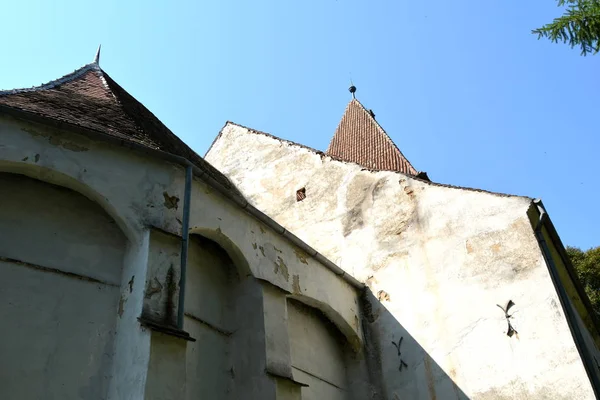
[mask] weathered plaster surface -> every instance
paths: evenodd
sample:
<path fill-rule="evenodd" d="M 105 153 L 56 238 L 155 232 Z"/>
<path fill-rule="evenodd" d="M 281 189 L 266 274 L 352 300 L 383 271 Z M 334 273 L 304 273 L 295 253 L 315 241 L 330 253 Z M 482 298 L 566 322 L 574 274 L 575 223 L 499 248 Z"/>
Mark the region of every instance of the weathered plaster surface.
<path fill-rule="evenodd" d="M 229 123 L 205 158 L 230 178 L 250 202 L 361 281 L 367 283 L 378 300 L 369 305 L 368 326 L 376 344 L 387 398 L 547 398 L 594 398 L 590 386 L 561 309 L 555 306 L 558 300 L 527 216 L 530 198 L 499 195 L 432 184 L 397 173 L 367 171 L 356 165 L 335 161 L 306 149 Z M 507 320 L 496 304 L 505 305 L 510 300 L 515 302 L 513 322 L 519 336 L 507 337 Z M 296 191 L 305 187 L 306 199 L 296 202 Z M 396 348 L 402 337 L 401 352 Z M 400 371 L 401 359 L 407 366 Z"/>
<path fill-rule="evenodd" d="M 233 369 L 235 376 L 235 381 L 230 395 L 231 399 L 245 398 L 256 399 L 282 399 L 289 390 L 294 390 L 288 385 L 278 385 L 277 379 L 267 374 L 256 374 L 256 370 L 262 372 L 267 370 L 267 360 L 268 356 L 267 345 L 268 327 L 272 324 L 270 316 L 265 315 L 264 300 L 264 293 L 261 282 L 250 277 L 240 277 L 240 281 L 235 289 L 236 304 L 235 309 L 235 319 L 236 325 L 231 344 L 230 350 L 235 356 L 233 360 Z M 276 321 L 278 320 L 278 316 L 274 316 Z"/>
<path fill-rule="evenodd" d="M 177 323 L 178 295 L 180 252 L 180 238 L 176 236 L 167 234 L 153 229 L 150 234 L 150 242 L 148 262 L 148 269 L 144 284 L 144 294 L 143 317 L 161 324 L 175 327 Z"/>
<path fill-rule="evenodd" d="M 115 341 L 105 350 L 115 361 L 101 371 L 107 375 L 108 399 L 166 398 L 170 392 L 159 391 L 160 379 L 165 379 L 165 387 L 180 388 L 175 374 L 161 374 L 156 359 L 164 352 L 168 353 L 169 363 L 176 363 L 178 370 L 188 362 L 186 352 L 174 351 L 174 344 L 160 339 L 137 321 L 139 316 L 152 315 L 157 321 L 172 322 L 174 307 L 179 289 L 175 287 L 175 297 L 166 292 L 169 270 L 173 263 L 175 283 L 179 277 L 177 238 L 181 233 L 184 171 L 178 166 L 137 154 L 133 151 L 78 135 L 4 117 L 0 121 L 0 171 L 23 175 L 72 189 L 98 205 L 112 218 L 123 235 L 124 244 L 119 254 L 122 262 L 119 271 L 100 262 L 115 252 L 107 245 L 107 251 L 90 255 L 78 247 L 68 254 L 82 259 L 81 267 L 95 279 L 110 280 L 114 306 L 102 308 L 116 324 Z M 229 392 L 230 398 L 239 398 L 241 393 L 255 399 L 266 399 L 297 394 L 297 387 L 293 385 L 291 391 L 281 392 L 288 386 L 266 373 L 267 358 L 265 329 L 269 315 L 264 313 L 261 280 L 325 313 L 355 348 L 359 348 L 362 338 L 356 290 L 341 278 L 220 195 L 199 179 L 193 179 L 190 227 L 193 233 L 209 238 L 224 248 L 235 266 L 240 283 L 232 294 L 236 299 L 236 320 L 245 323 L 237 327 L 241 333 L 230 343 L 229 350 L 240 354 L 232 362 L 237 381 L 235 390 Z M 214 307 L 201 304 L 192 288 L 190 298 L 198 312 L 206 312 L 207 320 L 220 315 Z M 98 242 L 115 240 L 116 236 L 97 232 L 102 238 Z M 158 230 L 173 236 L 171 242 L 159 238 Z M 52 291 L 39 290 L 38 297 L 53 296 Z M 79 243 L 83 239 L 70 235 L 67 240 Z M 82 221 L 90 229 L 96 229 L 95 224 Z M 180 398 L 181 392 L 174 391 L 171 398 Z M 208 289 L 200 284 L 196 291 L 203 292 Z M 214 350 L 209 358 L 218 356 Z M 79 212 L 77 206 L 69 212 Z M 88 268 L 86 262 L 96 262 Z M 193 245 L 190 258 L 194 259 Z M 186 343 L 184 349 L 192 348 Z"/>
<path fill-rule="evenodd" d="M 265 336 L 266 358 L 266 366 L 267 370 L 281 378 L 293 379 L 292 364 L 290 342 L 290 334 L 288 331 L 289 322 L 287 308 L 287 297 L 285 292 L 276 287 L 267 283 L 263 283 L 263 301 L 262 308 L 265 318 Z"/>
<path fill-rule="evenodd" d="M 203 235 L 217 242 L 226 249 L 238 266 L 240 275 L 249 274 L 259 279 L 264 280 L 289 293 L 304 298 L 311 306 L 321 309 L 353 343 L 359 343 L 361 339 L 361 329 L 357 322 L 359 311 L 356 299 L 357 295 L 356 290 L 331 271 L 323 267 L 314 259 L 303 254 L 301 250 L 287 242 L 283 237 L 268 229 L 242 212 L 232 204 L 224 202 L 221 197 L 207 186 L 199 184 L 193 187 L 192 198 L 198 199 L 190 218 L 191 232 Z M 214 204 L 219 204 L 219 211 L 215 212 Z"/>
<path fill-rule="evenodd" d="M 70 190 L 13 174 L 0 173 L 0 185 L 2 192 L 1 223 L 5 230 L 2 236 L 2 256 L 81 275 L 113 285 L 119 285 L 126 239 L 114 221 L 101 208 L 84 197 Z"/>
<path fill-rule="evenodd" d="M 345 340 L 339 337 L 339 333 L 330 327 L 330 323 L 313 310 L 293 301 L 289 301 L 288 308 L 289 322 L 288 326 L 291 345 L 291 354 L 293 373 L 296 380 L 308 384 L 308 387 L 302 388 L 303 399 L 314 400 L 325 398 L 330 399 L 346 399 L 352 396 L 346 394 L 348 387 L 344 351 Z"/>
<path fill-rule="evenodd" d="M 183 400 L 187 399 L 186 394 L 187 386 L 186 365 L 185 361 L 186 357 L 186 342 L 173 337 L 156 332 L 152 332 L 151 337 L 151 348 L 148 369 L 148 375 L 146 381 L 146 388 L 144 394 L 144 400 Z"/>
<path fill-rule="evenodd" d="M 144 293 L 144 287 L 143 283 L 147 270 L 150 241 L 150 230 L 144 230 L 138 234 L 139 243 L 129 243 L 125 254 L 123 271 L 121 279 L 119 305 L 116 311 L 118 316 L 117 323 L 117 331 L 115 341 L 113 370 L 108 399 L 112 400 L 131 399 L 131 400 L 144 398 L 147 374 L 150 358 L 151 333 L 145 329 L 140 329 L 137 318 L 141 315 L 143 309 Z"/>
<path fill-rule="evenodd" d="M 226 253 L 213 242 L 195 236 L 191 241 L 189 258 L 185 308 L 186 313 L 185 328 L 197 341 L 187 345 L 187 399 L 210 398 L 215 400 L 228 398 L 235 380 L 234 359 L 240 354 L 232 352 L 232 340 L 238 336 L 234 315 L 235 299 L 234 295 L 238 280 L 235 273 L 235 267 Z M 259 309 L 253 314 L 263 317 Z"/>
<path fill-rule="evenodd" d="M 560 255 L 556 246 L 548 232 L 547 227 L 542 227 L 541 232 L 548 247 L 552 259 L 568 298 L 565 305 L 570 309 L 575 318 L 575 324 L 582 336 L 583 341 L 580 345 L 580 351 L 586 355 L 590 362 L 591 366 L 590 371 L 598 377 L 600 377 L 600 355 L 599 346 L 600 338 L 592 320 L 589 309 L 586 308 L 569 272 Z M 532 206 L 530 210 L 530 218 L 536 223 L 539 219 L 539 215 Z M 557 310 L 561 309 L 561 305 L 557 303 L 552 303 L 553 308 Z"/>
<path fill-rule="evenodd" d="M 0 332 L 0 397 L 10 399 L 81 399 L 106 398 L 111 378 L 117 306 L 119 298 L 119 282 L 126 239 L 110 217 L 98 206 L 76 192 L 18 175 L 0 173 L 0 185 L 2 196 L 0 211 L 0 316 L 3 322 Z"/>

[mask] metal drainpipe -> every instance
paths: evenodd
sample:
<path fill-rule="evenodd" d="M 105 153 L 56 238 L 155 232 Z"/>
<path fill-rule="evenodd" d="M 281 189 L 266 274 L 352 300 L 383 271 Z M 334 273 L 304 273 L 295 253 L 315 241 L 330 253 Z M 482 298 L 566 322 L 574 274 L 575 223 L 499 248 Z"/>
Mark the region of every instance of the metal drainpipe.
<path fill-rule="evenodd" d="M 183 330 L 184 316 L 185 292 L 186 277 L 188 253 L 189 235 L 189 221 L 191 197 L 192 169 L 192 165 L 187 165 L 186 169 L 184 198 L 182 222 L 181 260 L 180 265 L 179 295 L 177 321 L 177 325 L 178 329 Z"/>
<path fill-rule="evenodd" d="M 583 337 L 572 308 L 569 303 L 568 296 L 564 287 L 561 283 L 557 268 L 553 260 L 547 243 L 543 235 L 542 229 L 547 219 L 547 214 L 540 200 L 536 199 L 534 203 L 537 207 L 540 214 L 539 220 L 535 228 L 535 234 L 547 263 L 553 283 L 558 292 L 559 299 L 566 316 L 567 322 L 571 332 L 575 338 L 575 344 L 580 356 L 582 360 L 596 398 L 599 399 L 600 387 L 600 383 L 597 376 L 594 365 L 588 353 L 583 346 L 584 342 Z"/>

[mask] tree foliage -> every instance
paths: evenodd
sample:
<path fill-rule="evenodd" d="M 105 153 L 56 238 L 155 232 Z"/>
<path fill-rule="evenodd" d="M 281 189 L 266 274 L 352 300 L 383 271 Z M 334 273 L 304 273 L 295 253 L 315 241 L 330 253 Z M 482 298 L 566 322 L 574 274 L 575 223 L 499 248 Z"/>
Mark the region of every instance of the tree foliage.
<path fill-rule="evenodd" d="M 585 251 L 575 247 L 567 247 L 566 250 L 569 257 L 589 298 L 596 313 L 596 315 L 600 317 L 600 247 L 593 248 Z"/>
<path fill-rule="evenodd" d="M 558 0 L 558 7 L 566 7 L 565 13 L 552 22 L 531 32 L 538 35 L 538 39 L 543 37 L 555 42 L 567 43 L 572 47 L 577 46 L 581 48 L 581 52 L 584 56 L 590 53 L 597 53 L 600 49 L 600 0 Z"/>

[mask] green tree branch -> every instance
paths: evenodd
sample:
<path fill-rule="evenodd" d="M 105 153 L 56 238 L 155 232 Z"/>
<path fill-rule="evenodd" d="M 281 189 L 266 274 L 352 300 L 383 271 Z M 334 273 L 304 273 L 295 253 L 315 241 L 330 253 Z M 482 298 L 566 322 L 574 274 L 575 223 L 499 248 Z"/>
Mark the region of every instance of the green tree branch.
<path fill-rule="evenodd" d="M 555 18 L 553 22 L 531 32 L 538 35 L 538 39 L 542 38 L 546 38 L 554 42 L 568 43 L 572 48 L 578 45 L 581 49 L 581 54 L 585 56 L 589 53 L 597 54 L 600 49 L 600 0 L 558 0 L 558 7 L 567 6 L 567 9 L 561 17 Z"/>

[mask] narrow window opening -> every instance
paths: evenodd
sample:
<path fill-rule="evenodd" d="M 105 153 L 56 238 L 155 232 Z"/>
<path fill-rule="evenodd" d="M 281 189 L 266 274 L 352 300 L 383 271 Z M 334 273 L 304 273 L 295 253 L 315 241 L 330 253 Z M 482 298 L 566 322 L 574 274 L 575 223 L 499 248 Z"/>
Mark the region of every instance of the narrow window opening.
<path fill-rule="evenodd" d="M 297 202 L 304 200 L 306 197 L 306 189 L 304 188 L 300 188 L 302 189 L 297 190 L 296 195 Z"/>

